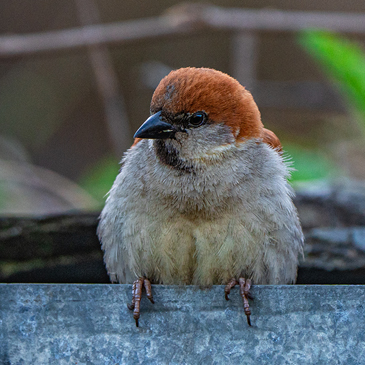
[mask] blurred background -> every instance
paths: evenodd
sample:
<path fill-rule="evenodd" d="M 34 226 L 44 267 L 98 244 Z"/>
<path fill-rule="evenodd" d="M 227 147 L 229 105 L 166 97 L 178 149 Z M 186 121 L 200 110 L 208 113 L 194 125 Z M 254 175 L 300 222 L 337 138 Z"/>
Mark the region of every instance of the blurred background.
<path fill-rule="evenodd" d="M 0 0 L 0 211 L 4 246 L 0 260 L 0 279 L 7 281 L 26 280 L 10 278 L 19 269 L 16 262 L 21 256 L 23 272 L 43 265 L 35 257 L 53 257 L 54 237 L 47 243 L 34 226 L 31 219 L 39 220 L 48 227 L 61 227 L 63 239 L 77 243 L 70 248 L 85 258 L 80 247 L 88 240 L 83 236 L 77 240 L 68 236 L 84 224 L 94 230 L 96 217 L 115 178 L 123 152 L 131 146 L 133 134 L 149 115 L 149 103 L 155 87 L 170 70 L 188 66 L 216 68 L 236 78 L 251 91 L 261 111 L 263 123 L 278 135 L 286 152 L 293 158 L 295 170 L 291 179 L 295 187 L 346 180 L 360 182 L 365 179 L 365 5 L 362 0 L 334 1 L 312 0 L 297 2 L 278 0 L 212 1 L 208 3 L 146 0 L 134 1 L 55 0 L 11 1 Z M 80 215 L 84 211 L 83 221 L 54 223 L 55 215 Z M 77 259 L 59 251 L 57 265 L 71 265 Z M 34 234 L 33 254 L 24 254 L 31 230 Z M 91 260 L 100 260 L 100 254 L 90 250 Z M 70 271 L 58 280 L 66 282 Z M 100 275 L 106 276 L 100 263 Z M 30 217 L 19 222 L 18 217 Z"/>

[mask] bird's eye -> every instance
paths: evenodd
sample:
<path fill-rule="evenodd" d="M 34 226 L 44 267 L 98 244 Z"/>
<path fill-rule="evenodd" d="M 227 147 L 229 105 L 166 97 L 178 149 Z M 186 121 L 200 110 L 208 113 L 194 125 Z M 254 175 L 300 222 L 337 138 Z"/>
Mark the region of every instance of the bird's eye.
<path fill-rule="evenodd" d="M 196 127 L 200 126 L 205 123 L 207 117 L 205 112 L 204 111 L 200 111 L 195 113 L 189 118 L 189 123 L 194 127 Z"/>

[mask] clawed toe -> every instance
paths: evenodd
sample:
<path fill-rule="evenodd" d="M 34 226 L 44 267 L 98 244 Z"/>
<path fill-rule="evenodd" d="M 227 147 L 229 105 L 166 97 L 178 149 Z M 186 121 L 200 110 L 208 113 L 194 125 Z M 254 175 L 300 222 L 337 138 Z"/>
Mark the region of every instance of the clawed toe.
<path fill-rule="evenodd" d="M 234 278 L 232 278 L 226 286 L 225 289 L 225 299 L 229 301 L 228 295 L 229 295 L 232 288 L 238 284 L 239 284 L 240 288 L 240 294 L 242 298 L 243 302 L 244 311 L 246 315 L 248 325 L 251 326 L 251 322 L 250 318 L 251 312 L 249 305 L 248 299 L 253 299 L 252 294 L 251 296 L 250 290 L 252 283 L 250 279 L 247 279 L 240 277 L 238 281 Z"/>
<path fill-rule="evenodd" d="M 239 278 L 240 292 L 243 301 L 244 311 L 246 315 L 248 325 L 251 326 L 250 315 L 251 315 L 251 311 L 250 309 L 248 300 L 249 296 L 251 296 L 249 291 L 251 287 L 251 280 L 249 279 Z"/>
<path fill-rule="evenodd" d="M 234 278 L 232 278 L 228 283 L 225 288 L 225 298 L 228 302 L 229 298 L 228 295 L 229 295 L 231 290 L 234 286 L 238 284 L 237 280 Z"/>

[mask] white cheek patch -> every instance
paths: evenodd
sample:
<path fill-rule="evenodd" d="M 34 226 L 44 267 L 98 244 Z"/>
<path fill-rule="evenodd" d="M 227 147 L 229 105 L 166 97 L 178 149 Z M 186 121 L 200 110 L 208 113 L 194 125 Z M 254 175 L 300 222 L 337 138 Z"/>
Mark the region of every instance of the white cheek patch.
<path fill-rule="evenodd" d="M 228 151 L 232 149 L 236 148 L 235 144 L 231 144 L 230 143 L 220 146 L 218 146 L 212 149 L 207 155 L 212 154 L 220 153 Z"/>
<path fill-rule="evenodd" d="M 212 160 L 215 159 L 219 159 L 225 155 L 228 152 L 234 149 L 237 149 L 237 146 L 235 144 L 231 143 L 227 143 L 227 144 L 220 146 L 215 147 L 204 153 L 199 156 L 200 159 L 205 158 Z"/>
<path fill-rule="evenodd" d="M 240 128 L 239 127 L 237 128 L 236 129 L 234 133 L 235 138 L 237 138 L 240 132 Z"/>

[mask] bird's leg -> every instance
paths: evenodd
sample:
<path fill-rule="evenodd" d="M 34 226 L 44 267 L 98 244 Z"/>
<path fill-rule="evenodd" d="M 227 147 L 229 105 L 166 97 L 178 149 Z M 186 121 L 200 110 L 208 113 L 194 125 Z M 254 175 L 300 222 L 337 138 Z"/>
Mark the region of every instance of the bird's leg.
<path fill-rule="evenodd" d="M 247 322 L 249 326 L 251 326 L 250 315 L 251 315 L 251 311 L 249 305 L 248 298 L 253 299 L 249 291 L 251 287 L 251 283 L 252 284 L 250 279 L 240 278 L 239 279 L 240 292 L 243 302 L 244 311 L 245 313 L 247 318 Z"/>
<path fill-rule="evenodd" d="M 133 310 L 133 316 L 136 322 L 136 327 L 140 326 L 139 325 L 140 309 L 140 304 L 142 295 L 142 291 L 143 287 L 145 288 L 147 297 L 151 302 L 151 303 L 155 303 L 154 302 L 152 294 L 151 285 L 150 281 L 146 278 L 141 277 L 137 279 L 137 280 L 133 282 L 132 291 L 132 303 L 127 307 L 131 310 Z"/>

